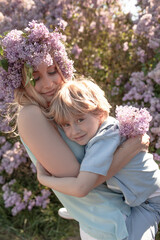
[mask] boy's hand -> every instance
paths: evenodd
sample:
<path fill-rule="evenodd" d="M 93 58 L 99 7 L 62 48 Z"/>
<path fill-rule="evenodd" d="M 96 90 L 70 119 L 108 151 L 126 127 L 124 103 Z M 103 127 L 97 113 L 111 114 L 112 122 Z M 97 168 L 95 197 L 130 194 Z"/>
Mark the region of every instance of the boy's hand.
<path fill-rule="evenodd" d="M 43 178 L 43 177 L 47 176 L 51 176 L 51 174 L 42 166 L 40 162 L 37 161 L 36 165 L 37 171 L 37 178 L 40 183 L 41 181 Z"/>
<path fill-rule="evenodd" d="M 140 136 L 141 138 L 142 151 L 144 151 L 148 152 L 148 150 L 150 142 L 150 136 L 145 133 L 144 135 Z"/>

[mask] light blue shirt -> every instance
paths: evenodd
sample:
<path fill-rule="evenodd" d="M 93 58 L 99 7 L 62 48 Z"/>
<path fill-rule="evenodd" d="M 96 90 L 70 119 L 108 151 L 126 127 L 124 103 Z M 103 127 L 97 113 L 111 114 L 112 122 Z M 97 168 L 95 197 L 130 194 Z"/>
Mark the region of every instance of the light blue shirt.
<path fill-rule="evenodd" d="M 98 240 L 120 240 L 126 238 L 128 234 L 125 223 L 124 214 L 128 216 L 130 213 L 130 208 L 124 202 L 122 198 L 122 193 L 115 193 L 110 190 L 103 184 L 96 188 L 91 191 L 88 195 L 82 198 L 79 198 L 63 194 L 59 192 L 53 190 L 56 195 L 61 202 L 67 209 L 73 218 L 79 222 L 81 228 L 87 233 Z M 84 148 L 72 142 L 67 138 L 62 130 L 60 130 L 62 136 L 81 163 L 84 155 Z M 36 159 L 35 157 L 25 143 L 23 143 L 33 163 L 36 164 Z"/>
<path fill-rule="evenodd" d="M 160 171 L 158 166 L 153 159 L 153 155 L 149 153 L 145 152 L 140 152 L 120 171 L 113 177 L 109 180 L 107 182 L 108 187 L 114 191 L 123 193 L 126 203 L 131 206 L 137 206 L 144 202 L 150 195 L 160 188 Z M 85 155 L 82 162 L 81 166 L 80 171 L 84 171 L 93 172 L 102 175 L 107 175 L 110 166 L 113 158 L 114 153 L 117 148 L 124 140 L 124 138 L 121 138 L 119 131 L 119 124 L 117 120 L 109 116 L 106 121 L 102 124 L 96 135 L 89 141 L 85 148 Z"/>

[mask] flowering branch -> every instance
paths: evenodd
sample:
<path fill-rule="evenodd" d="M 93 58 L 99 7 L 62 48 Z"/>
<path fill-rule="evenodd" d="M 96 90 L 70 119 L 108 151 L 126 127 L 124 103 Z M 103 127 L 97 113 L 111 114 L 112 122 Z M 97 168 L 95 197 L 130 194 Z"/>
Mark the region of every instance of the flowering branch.
<path fill-rule="evenodd" d="M 149 130 L 149 124 L 152 119 L 152 117 L 148 111 L 144 108 L 139 109 L 135 107 L 129 106 L 125 105 L 127 106 L 117 106 L 116 109 L 116 117 L 119 122 L 120 133 L 122 136 L 131 137 L 138 135 L 141 135 L 145 133 Z"/>

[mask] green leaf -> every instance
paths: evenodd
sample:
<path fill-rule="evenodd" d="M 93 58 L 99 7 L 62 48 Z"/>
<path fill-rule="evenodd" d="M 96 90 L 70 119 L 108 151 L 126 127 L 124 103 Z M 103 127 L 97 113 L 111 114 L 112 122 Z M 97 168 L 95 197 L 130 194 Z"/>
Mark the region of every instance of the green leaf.
<path fill-rule="evenodd" d="M 5 36 L 11 31 L 6 31 L 2 34 Z"/>
<path fill-rule="evenodd" d="M 30 81 L 32 86 L 34 87 L 35 85 L 35 80 L 33 79 Z"/>
<path fill-rule="evenodd" d="M 4 70 L 8 72 L 8 60 L 7 59 L 3 59 L 1 60 L 0 61 L 0 65 Z"/>
<path fill-rule="evenodd" d="M 4 52 L 2 46 L 0 44 L 0 54 L 2 57 Z"/>
<path fill-rule="evenodd" d="M 24 70 L 26 78 L 26 81 L 25 86 L 30 82 L 32 86 L 35 86 L 35 81 L 33 77 L 33 67 L 25 63 L 24 66 Z"/>
<path fill-rule="evenodd" d="M 27 38 L 28 36 L 28 34 L 24 32 L 22 33 L 22 37 Z"/>

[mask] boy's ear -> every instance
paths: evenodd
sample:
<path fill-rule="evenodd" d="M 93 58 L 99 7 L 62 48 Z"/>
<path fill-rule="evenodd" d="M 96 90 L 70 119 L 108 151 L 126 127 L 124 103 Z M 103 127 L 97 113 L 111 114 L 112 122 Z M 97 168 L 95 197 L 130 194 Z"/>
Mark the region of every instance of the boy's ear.
<path fill-rule="evenodd" d="M 104 119 L 104 114 L 102 112 L 99 116 L 99 120 L 100 124 L 102 124 L 105 118 Z"/>

